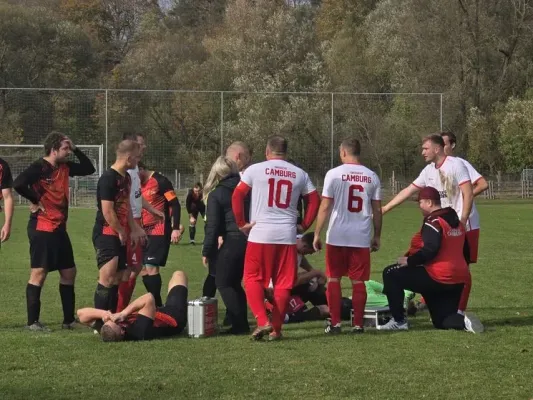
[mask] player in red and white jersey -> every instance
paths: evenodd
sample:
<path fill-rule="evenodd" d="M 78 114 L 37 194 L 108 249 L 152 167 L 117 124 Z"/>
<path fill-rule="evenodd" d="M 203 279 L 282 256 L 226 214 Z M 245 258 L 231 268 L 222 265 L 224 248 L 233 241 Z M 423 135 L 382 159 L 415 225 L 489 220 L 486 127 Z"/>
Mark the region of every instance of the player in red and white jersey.
<path fill-rule="evenodd" d="M 480 226 L 480 217 L 474 202 L 467 226 L 467 239 L 470 251 L 470 263 L 476 263 L 478 256 L 478 249 Z M 455 157 L 463 163 L 467 170 L 473 186 L 473 195 L 475 197 L 483 192 L 488 188 L 488 184 L 484 177 L 467 161 L 459 157 Z M 456 146 L 456 136 L 451 132 L 442 132 L 441 135 L 444 141 L 444 151 L 447 156 L 453 156 L 453 152 Z"/>
<path fill-rule="evenodd" d="M 468 232 L 472 227 L 469 221 L 473 206 L 473 185 L 467 168 L 462 160 L 455 157 L 447 156 L 444 150 L 445 145 L 444 140 L 440 134 L 434 134 L 423 139 L 422 154 L 428 164 L 414 182 L 399 193 L 385 206 L 382 209 L 383 215 L 400 204 L 424 187 L 432 187 L 438 190 L 441 197 L 441 203 L 443 208 L 452 207 L 460 218 L 461 223 L 465 226 Z M 466 282 L 464 289 L 465 293 L 463 298 L 467 300 L 470 290 L 471 282 Z M 462 313 L 466 307 L 465 300 L 461 300 L 458 312 Z"/>
<path fill-rule="evenodd" d="M 303 231 L 310 227 L 316 216 L 320 200 L 315 188 L 306 172 L 286 161 L 287 151 L 287 141 L 283 137 L 273 136 L 267 141 L 266 156 L 267 161 L 249 166 L 242 175 L 241 181 L 232 195 L 232 206 L 237 225 L 245 234 L 249 234 L 244 267 L 244 282 L 248 303 L 257 321 L 258 325 L 251 338 L 259 341 L 265 334 L 270 334 L 269 339 L 274 340 L 280 339 L 284 315 L 297 272 L 297 251 L 296 246 L 297 224 L 297 203 L 301 194 L 305 197 L 307 206 L 304 220 L 299 228 Z M 274 306 L 271 323 L 268 319 L 264 302 L 264 291 L 272 278 L 274 293 Z M 245 223 L 244 208 L 244 198 L 251 191 L 250 223 Z"/>
<path fill-rule="evenodd" d="M 123 274 L 123 282 L 119 285 L 118 302 L 117 309 L 120 313 L 129 304 L 136 284 L 136 280 L 142 268 L 143 256 L 143 246 L 134 246 L 128 241 L 126 261 L 130 274 Z M 131 179 L 130 204 L 134 221 L 142 229 L 142 210 L 145 209 L 159 219 L 164 219 L 164 214 L 160 211 L 156 209 L 142 197 L 141 188 L 141 180 L 138 165 L 127 171 Z M 137 142 L 140 149 L 138 162 L 142 159 L 146 146 L 144 135 L 140 133 L 125 133 L 122 140 L 131 140 Z"/>
<path fill-rule="evenodd" d="M 432 187 L 438 190 L 441 197 L 442 207 L 452 207 L 456 212 L 460 218 L 461 222 L 468 228 L 468 220 L 472 209 L 473 199 L 473 189 L 469 174 L 465 166 L 462 161 L 454 157 L 447 156 L 444 152 L 444 142 L 442 138 L 439 134 L 434 134 L 424 138 L 422 145 L 422 154 L 428 164 L 414 181 L 413 183 L 401 191 L 386 205 L 382 209 L 382 213 L 385 214 L 412 196 L 424 187 Z"/>
<path fill-rule="evenodd" d="M 476 263 L 478 258 L 478 254 L 480 230 L 480 217 L 474 202 L 471 213 L 468 220 L 466 236 L 467 242 L 469 249 L 469 263 Z M 475 197 L 483 192 L 488 188 L 488 184 L 484 177 L 465 159 L 455 157 L 463 163 L 467 170 L 473 186 L 473 196 Z M 444 151 L 447 156 L 452 156 L 457 142 L 456 136 L 451 132 L 442 132 L 441 135 L 445 144 Z M 462 313 L 466 310 L 471 289 L 471 282 L 467 282 L 464 287 L 461 299 L 459 305 L 459 312 Z"/>
<path fill-rule="evenodd" d="M 328 323 L 324 333 L 331 334 L 341 333 L 341 309 L 342 295 L 340 281 L 343 276 L 349 276 L 352 283 L 352 301 L 354 312 L 353 333 L 363 333 L 363 318 L 367 295 L 364 282 L 370 278 L 370 252 L 379 250 L 382 221 L 381 208 L 381 184 L 377 175 L 372 171 L 361 164 L 359 159 L 361 148 L 359 141 L 355 139 L 345 139 L 340 146 L 340 158 L 343 164 L 331 170 L 326 174 L 322 196 L 322 201 L 315 229 L 314 246 L 317 251 L 322 247 L 320 234 L 325 223 L 329 217 L 329 224 L 326 241 L 326 275 L 328 279 L 327 296 L 331 319 Z"/>

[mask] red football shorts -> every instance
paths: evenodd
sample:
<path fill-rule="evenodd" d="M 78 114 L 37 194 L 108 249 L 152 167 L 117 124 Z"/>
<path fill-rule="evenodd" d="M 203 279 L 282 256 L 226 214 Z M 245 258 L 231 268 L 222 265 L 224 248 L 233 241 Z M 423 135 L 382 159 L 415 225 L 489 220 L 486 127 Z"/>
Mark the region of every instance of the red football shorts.
<path fill-rule="evenodd" d="M 468 244 L 470 255 L 470 263 L 476 263 L 478 258 L 478 251 L 479 241 L 480 229 L 475 229 L 466 232 L 466 239 Z"/>
<path fill-rule="evenodd" d="M 330 278 L 341 278 L 344 276 L 348 276 L 351 280 L 366 281 L 370 278 L 370 248 L 343 247 L 326 244 L 326 276 Z"/>
<path fill-rule="evenodd" d="M 297 252 L 296 245 L 280 244 L 265 244 L 248 242 L 245 256 L 244 275 L 244 283 L 251 281 L 258 281 L 262 283 L 264 288 L 268 288 L 271 278 L 273 283 L 274 288 L 285 289 L 292 289 L 297 276 Z"/>
<path fill-rule="evenodd" d="M 128 240 L 127 247 L 127 256 L 126 260 L 128 268 L 132 270 L 140 269 L 142 265 L 143 257 L 143 247 L 140 243 L 134 248 L 132 247 L 130 239 Z M 136 218 L 135 220 L 139 226 L 142 226 L 142 220 Z"/>

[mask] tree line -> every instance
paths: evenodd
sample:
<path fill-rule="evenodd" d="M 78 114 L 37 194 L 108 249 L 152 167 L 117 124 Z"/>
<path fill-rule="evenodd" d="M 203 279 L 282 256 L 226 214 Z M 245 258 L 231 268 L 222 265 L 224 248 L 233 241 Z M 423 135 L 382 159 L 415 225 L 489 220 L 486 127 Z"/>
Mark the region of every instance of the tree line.
<path fill-rule="evenodd" d="M 251 92 L 288 92 L 443 93 L 443 128 L 458 134 L 460 153 L 470 159 L 484 174 L 515 173 L 533 165 L 533 93 L 530 88 L 533 77 L 533 8 L 530 0 L 112 0 L 0 0 L 0 88 L 47 88 L 174 89 Z M 398 177 L 411 178 L 424 163 L 420 156 L 420 136 L 440 130 L 440 102 L 438 96 L 375 95 L 371 96 L 336 95 L 333 104 L 329 95 L 267 94 L 228 94 L 222 101 L 218 93 L 113 92 L 108 100 L 108 127 L 115 143 L 123 131 L 141 129 L 147 132 L 153 145 L 148 155 L 159 168 L 174 168 L 176 153 L 187 172 L 203 172 L 220 150 L 222 132 L 225 144 L 237 139 L 251 142 L 256 158 L 261 158 L 266 137 L 275 132 L 289 136 L 292 157 L 310 172 L 320 174 L 330 166 L 332 124 L 335 139 L 354 134 L 363 143 L 365 162 L 387 179 L 393 170 Z M 64 129 L 78 142 L 101 144 L 105 103 L 101 92 L 44 92 L 0 90 L 0 143 L 38 143 L 50 129 Z"/>

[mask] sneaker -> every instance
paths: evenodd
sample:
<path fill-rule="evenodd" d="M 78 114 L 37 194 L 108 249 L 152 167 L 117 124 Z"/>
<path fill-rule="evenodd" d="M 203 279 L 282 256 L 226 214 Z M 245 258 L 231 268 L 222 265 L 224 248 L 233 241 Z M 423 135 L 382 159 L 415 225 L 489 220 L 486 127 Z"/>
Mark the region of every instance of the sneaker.
<path fill-rule="evenodd" d="M 464 318 L 465 330 L 472 333 L 480 333 L 484 332 L 484 326 L 476 315 L 472 313 L 465 313 Z"/>
<path fill-rule="evenodd" d="M 271 333 L 273 329 L 274 328 L 270 325 L 267 325 L 263 326 L 258 326 L 254 331 L 251 336 L 251 340 L 259 341 L 260 340 L 266 335 Z"/>
<path fill-rule="evenodd" d="M 280 341 L 282 338 L 282 334 L 280 333 L 275 333 L 273 332 L 269 334 L 268 339 L 269 342 L 278 341 Z"/>
<path fill-rule="evenodd" d="M 404 319 L 404 321 L 398 322 L 393 318 L 392 318 L 384 325 L 379 325 L 377 326 L 377 330 L 408 330 L 408 325 L 407 320 Z"/>
<path fill-rule="evenodd" d="M 351 330 L 351 333 L 356 334 L 360 334 L 364 333 L 364 327 L 359 326 L 355 325 L 357 326 L 353 326 Z"/>
<path fill-rule="evenodd" d="M 331 320 L 329 317 L 327 320 L 326 318 L 326 327 L 324 331 L 325 334 L 335 335 L 336 334 L 340 334 L 342 330 L 341 325 L 341 323 L 335 324 L 337 325 L 332 325 Z"/>
<path fill-rule="evenodd" d="M 42 324 L 38 321 L 37 321 L 32 324 L 33 325 L 28 325 L 24 328 L 30 331 L 37 332 L 44 332 L 48 333 L 51 332 L 51 329 Z"/>
<path fill-rule="evenodd" d="M 195 245 L 195 243 L 196 245 L 195 240 L 190 240 L 189 244 L 190 242 L 190 245 Z"/>
<path fill-rule="evenodd" d="M 83 328 L 86 326 L 78 322 L 80 321 L 75 320 L 70 323 L 63 323 L 62 325 L 62 329 L 69 330 L 73 330 Z"/>

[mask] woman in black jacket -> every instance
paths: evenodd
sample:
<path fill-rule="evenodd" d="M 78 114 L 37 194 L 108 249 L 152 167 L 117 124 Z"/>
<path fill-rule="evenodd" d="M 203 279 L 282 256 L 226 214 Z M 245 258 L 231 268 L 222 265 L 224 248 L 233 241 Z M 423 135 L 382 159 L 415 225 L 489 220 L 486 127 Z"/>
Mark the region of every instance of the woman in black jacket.
<path fill-rule="evenodd" d="M 241 283 L 243 276 L 245 254 L 247 243 L 247 237 L 239 231 L 232 209 L 231 203 L 233 191 L 240 181 L 240 177 L 237 165 L 232 159 L 221 156 L 215 162 L 208 177 L 204 190 L 207 196 L 207 217 L 204 242 L 202 254 L 204 265 L 208 265 L 210 270 L 214 266 L 216 286 L 226 306 L 232 327 L 225 333 L 236 334 L 244 334 L 250 331 L 247 315 L 247 307 L 246 296 Z M 249 202 L 245 202 L 245 213 L 249 216 Z M 218 249 L 218 237 L 223 237 L 223 245 Z"/>

